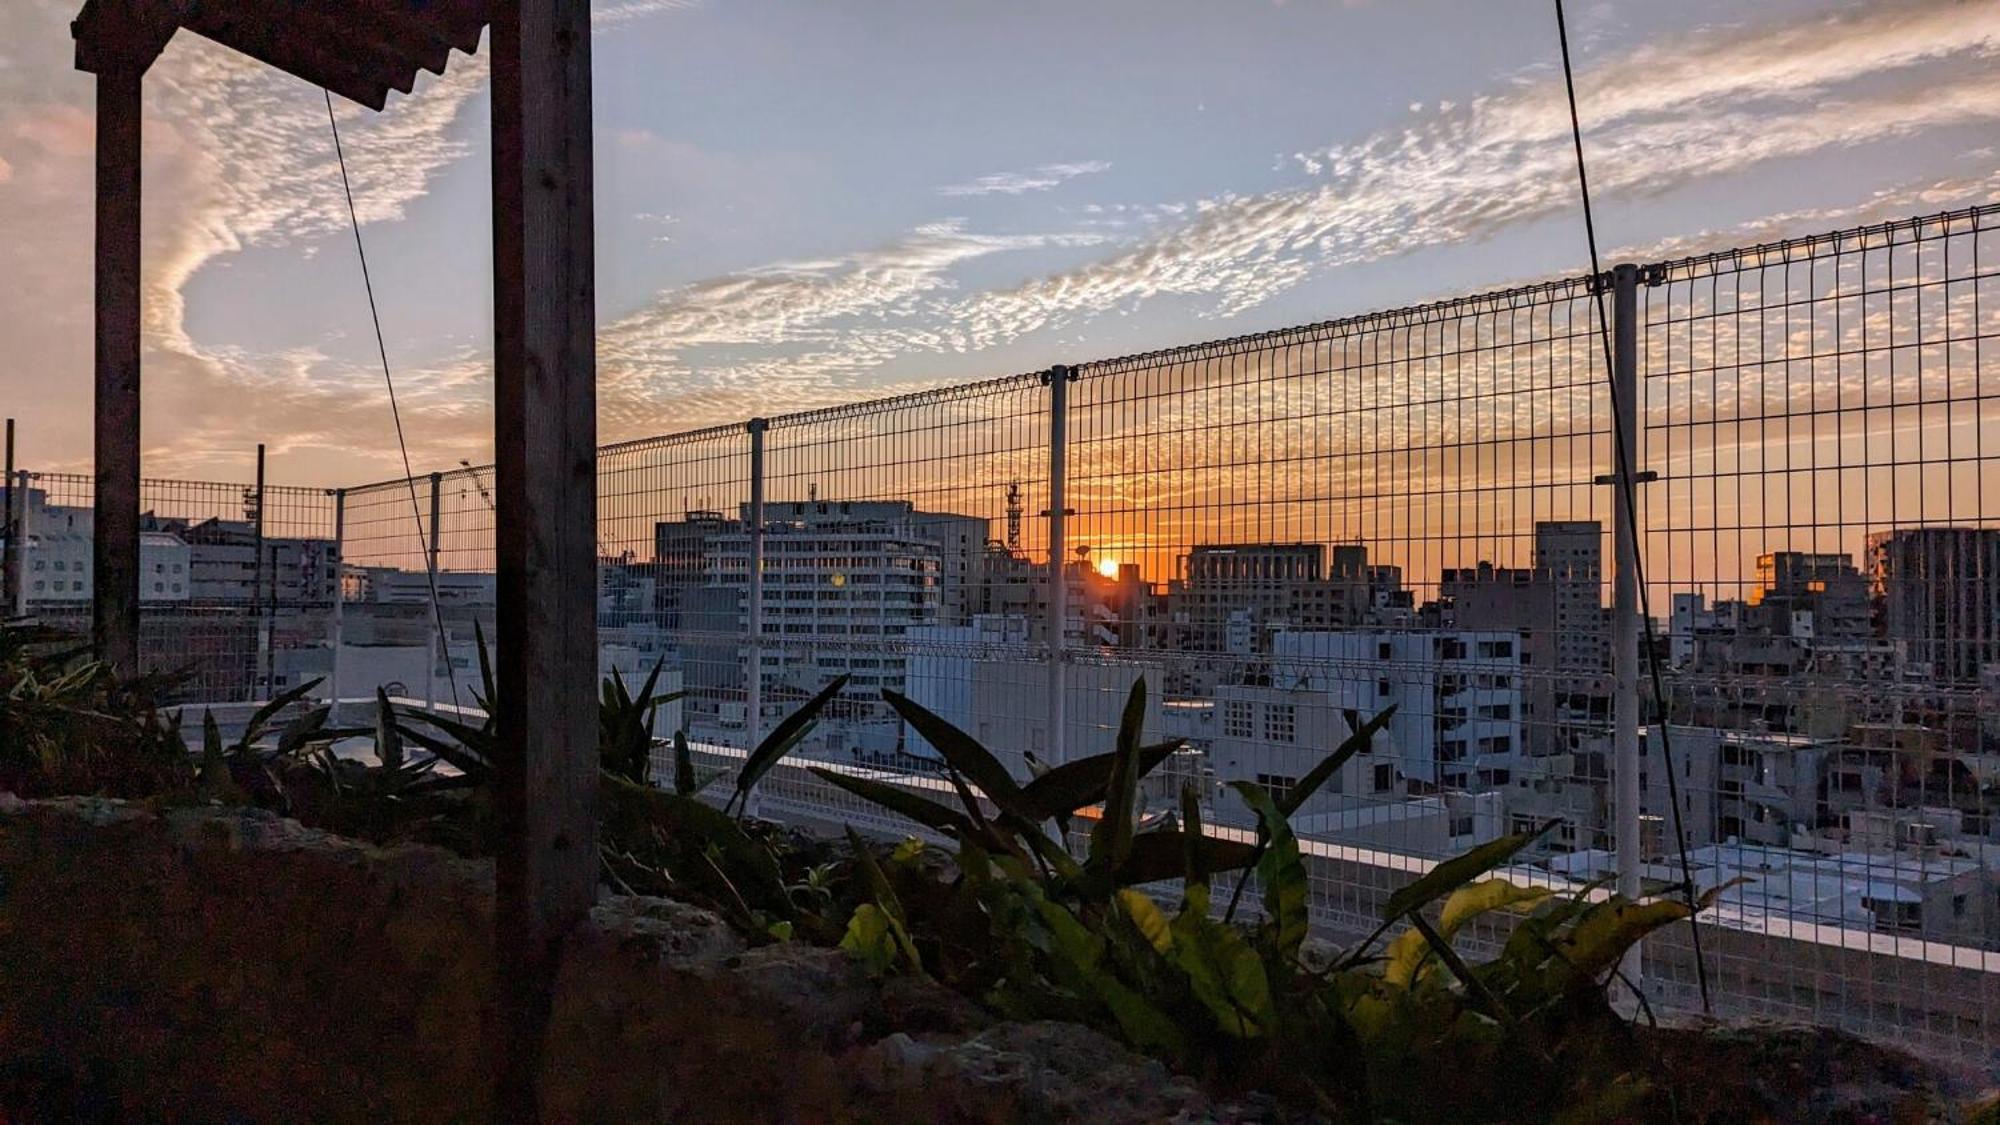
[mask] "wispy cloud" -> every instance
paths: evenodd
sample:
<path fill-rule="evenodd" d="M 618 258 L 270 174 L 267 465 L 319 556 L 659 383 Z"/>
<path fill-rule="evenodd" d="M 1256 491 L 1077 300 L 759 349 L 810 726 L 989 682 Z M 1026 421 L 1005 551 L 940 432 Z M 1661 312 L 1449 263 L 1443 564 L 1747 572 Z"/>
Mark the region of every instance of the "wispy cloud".
<path fill-rule="evenodd" d="M 1050 190 L 1076 177 L 1108 171 L 1113 166 L 1107 161 L 1085 161 L 1081 162 L 1045 164 L 1030 170 L 995 173 L 982 176 L 968 182 L 939 188 L 941 196 L 966 197 L 1000 194 L 1015 195 Z"/>
<path fill-rule="evenodd" d="M 1167 226 L 1110 257 L 1003 291 L 976 295 L 954 310 L 977 348 L 1166 295 L 1205 299 L 1205 315 L 1230 316 L 1256 306 L 1323 270 L 1367 262 L 1422 248 L 1475 240 L 1574 208 L 1575 190 L 1560 81 L 1543 75 L 1405 127 L 1297 156 L 1317 183 L 1260 195 L 1227 194 L 1198 201 L 1187 222 Z M 1720 29 L 1596 62 L 1579 82 L 1596 189 L 1610 197 L 1658 193 L 1771 161 L 1899 138 L 1938 128 L 2000 120 L 2000 80 L 1991 64 L 2000 49 L 2000 5 L 1931 1 L 1875 5 L 1840 17 L 1760 28 Z"/>
<path fill-rule="evenodd" d="M 965 347 L 949 326 L 932 324 L 927 314 L 957 286 L 952 271 L 976 259 L 1021 251 L 1097 245 L 1103 237 L 1092 234 L 989 235 L 970 232 L 964 219 L 925 225 L 882 247 L 827 259 L 778 263 L 665 291 L 645 308 L 603 327 L 599 339 L 600 393 L 606 407 L 602 424 L 612 432 L 633 424 L 657 428 L 661 409 L 703 412 L 768 410 L 771 403 L 814 404 L 846 400 L 871 390 L 865 375 L 901 355 Z"/>

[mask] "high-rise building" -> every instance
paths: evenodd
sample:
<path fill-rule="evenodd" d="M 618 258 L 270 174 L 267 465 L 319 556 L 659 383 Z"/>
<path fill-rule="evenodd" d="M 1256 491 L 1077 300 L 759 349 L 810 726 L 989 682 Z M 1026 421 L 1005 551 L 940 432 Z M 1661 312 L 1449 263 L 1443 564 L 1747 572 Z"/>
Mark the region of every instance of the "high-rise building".
<path fill-rule="evenodd" d="M 688 510 L 679 521 L 661 521 L 655 524 L 654 574 L 656 611 L 662 628 L 671 632 L 683 628 L 684 602 L 688 591 L 709 585 L 711 573 L 711 543 L 721 535 L 738 529 L 738 524 L 716 511 Z"/>
<path fill-rule="evenodd" d="M 1581 736 L 1608 720 L 1610 693 L 1608 631 L 1602 597 L 1602 531 L 1597 521 L 1545 521 L 1536 524 L 1533 565 L 1521 569 L 1482 562 L 1474 567 L 1445 569 L 1440 580 L 1436 622 L 1442 627 L 1478 631 L 1507 631 L 1519 637 L 1522 670 L 1523 716 L 1528 751 L 1537 756 L 1577 750 Z"/>
<path fill-rule="evenodd" d="M 814 693 L 839 674 L 850 674 L 848 693 L 853 699 L 877 699 L 882 688 L 902 690 L 907 659 L 895 646 L 911 627 L 942 623 L 941 548 L 931 534 L 941 517 L 916 512 L 908 501 L 812 501 L 768 503 L 763 548 L 763 684 L 767 700 Z M 748 588 L 750 538 L 741 518 L 709 542 L 712 583 L 739 591 Z M 737 634 L 748 637 L 748 598 L 740 598 Z"/>
<path fill-rule="evenodd" d="M 1908 660 L 1943 681 L 1978 681 L 1983 666 L 2000 661 L 2000 528 L 1915 527 L 1871 534 L 1867 541 L 1870 586 L 1879 602 L 1880 628 L 1885 639 L 1903 646 Z"/>
<path fill-rule="evenodd" d="M 1809 644 L 1851 644 L 1866 641 L 1872 634 L 1867 579 L 1858 571 L 1849 554 L 1782 551 L 1760 555 L 1756 561 L 1757 586 L 1748 601 L 1764 615 L 1766 629 L 1773 635 L 1792 636 Z"/>
<path fill-rule="evenodd" d="M 1609 636 L 1603 603 L 1603 528 L 1597 520 L 1583 521 L 1540 521 L 1535 526 L 1534 568 L 1546 575 L 1554 590 L 1554 656 L 1557 669 L 1596 672 L 1609 667 Z"/>
<path fill-rule="evenodd" d="M 1182 575 L 1170 584 L 1170 613 L 1181 630 L 1182 648 L 1206 652 L 1233 652 L 1240 655 L 1269 651 L 1268 624 L 1283 620 L 1296 585 L 1325 581 L 1325 547 L 1304 542 L 1198 545 L 1181 559 Z"/>

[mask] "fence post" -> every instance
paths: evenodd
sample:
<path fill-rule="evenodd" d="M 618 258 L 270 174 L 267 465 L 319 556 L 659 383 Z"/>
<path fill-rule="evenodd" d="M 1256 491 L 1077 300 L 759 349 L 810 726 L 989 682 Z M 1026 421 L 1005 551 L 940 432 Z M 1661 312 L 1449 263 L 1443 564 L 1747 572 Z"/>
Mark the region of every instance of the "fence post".
<path fill-rule="evenodd" d="M 754 749 L 762 738 L 762 647 L 764 604 L 764 562 L 766 514 L 765 435 L 769 422 L 762 417 L 751 419 L 747 425 L 750 442 L 750 495 L 748 517 L 748 572 L 746 576 L 746 617 L 749 640 L 747 656 L 749 666 L 746 676 L 746 731 L 748 747 Z"/>
<path fill-rule="evenodd" d="M 276 578 L 266 558 L 266 446 L 260 442 L 256 447 L 255 481 L 254 558 L 253 583 L 251 593 L 251 614 L 256 630 L 255 672 L 248 699 L 253 702 L 258 700 L 260 691 L 268 694 L 271 682 L 270 651 L 270 623 L 266 615 L 265 583 Z"/>
<path fill-rule="evenodd" d="M 436 593 L 439 567 L 441 507 L 441 473 L 430 473 L 430 503 L 426 559 L 428 584 L 432 593 L 434 622 L 426 631 L 428 660 L 425 674 L 424 699 L 426 711 L 432 713 L 436 710 L 435 680 L 443 630 L 441 609 L 437 607 Z M 449 659 L 447 650 L 443 655 Z"/>
<path fill-rule="evenodd" d="M 1074 378 L 1074 369 L 1061 364 L 1050 368 L 1047 377 L 1050 388 L 1050 506 L 1048 510 L 1048 571 L 1049 593 L 1047 605 L 1048 663 L 1048 687 L 1049 761 L 1053 766 L 1066 763 L 1066 665 L 1065 634 L 1067 622 L 1066 537 L 1067 495 L 1067 386 Z"/>
<path fill-rule="evenodd" d="M 16 522 L 16 421 L 10 417 L 5 422 L 4 476 L 0 476 L 0 540 L 4 540 L 5 552 L 0 557 L 0 604 L 10 614 L 17 605 L 24 545 L 15 534 Z"/>
<path fill-rule="evenodd" d="M 1632 264 L 1620 264 L 1612 270 L 1613 303 L 1612 324 L 1613 338 L 1612 403 L 1614 415 L 1614 462 L 1610 479 L 1615 493 L 1613 522 L 1614 568 L 1612 658 L 1614 685 L 1613 697 L 1616 871 L 1618 892 L 1632 898 L 1639 894 L 1642 855 L 1639 723 L 1640 621 L 1637 564 L 1637 522 L 1633 509 L 1637 480 L 1637 358 L 1636 335 L 1638 269 Z M 1635 945 L 1625 967 L 1630 980 L 1639 983 L 1639 948 Z"/>
<path fill-rule="evenodd" d="M 16 470 L 13 476 L 13 489 L 11 501 L 13 508 L 12 533 L 21 542 L 21 551 L 15 563 L 11 601 L 7 603 L 14 615 L 24 617 L 28 615 L 27 544 L 31 534 L 29 515 L 29 496 L 31 475 L 26 469 Z"/>
<path fill-rule="evenodd" d="M 330 722 L 338 726 L 340 702 L 340 678 L 341 649 L 344 638 L 344 613 L 345 591 L 344 578 L 345 558 L 344 549 L 346 489 L 333 489 L 334 513 L 332 555 L 333 575 L 332 602 L 329 619 L 329 637 L 331 645 L 331 656 L 328 677 L 328 696 L 331 709 Z"/>

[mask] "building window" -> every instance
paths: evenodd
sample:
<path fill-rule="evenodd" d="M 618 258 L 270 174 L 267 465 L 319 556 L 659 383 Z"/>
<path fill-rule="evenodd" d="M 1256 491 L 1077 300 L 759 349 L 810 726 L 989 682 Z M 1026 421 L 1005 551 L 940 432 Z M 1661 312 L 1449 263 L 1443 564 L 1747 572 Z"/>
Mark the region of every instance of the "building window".
<path fill-rule="evenodd" d="M 1231 700 L 1224 702 L 1223 719 L 1223 735 L 1227 737 L 1248 739 L 1254 736 L 1251 704 L 1247 701 Z"/>
<path fill-rule="evenodd" d="M 1296 776 L 1260 773 L 1256 775 L 1258 784 L 1269 792 L 1274 801 L 1283 802 L 1299 782 Z"/>
<path fill-rule="evenodd" d="M 1296 710 L 1293 704 L 1269 704 L 1265 712 L 1265 737 L 1270 741 L 1288 743 L 1295 742 L 1296 726 Z"/>
<path fill-rule="evenodd" d="M 1474 830 L 1474 819 L 1471 815 L 1453 816 L 1450 823 L 1450 835 L 1455 838 L 1471 835 Z"/>
<path fill-rule="evenodd" d="M 1373 788 L 1376 793 L 1386 792 L 1393 788 L 1395 779 L 1393 766 L 1388 763 L 1378 763 L 1373 768 Z"/>
<path fill-rule="evenodd" d="M 1478 657 L 1482 659 L 1502 659 L 1511 658 L 1513 654 L 1513 645 L 1511 640 L 1479 641 L 1477 648 Z"/>

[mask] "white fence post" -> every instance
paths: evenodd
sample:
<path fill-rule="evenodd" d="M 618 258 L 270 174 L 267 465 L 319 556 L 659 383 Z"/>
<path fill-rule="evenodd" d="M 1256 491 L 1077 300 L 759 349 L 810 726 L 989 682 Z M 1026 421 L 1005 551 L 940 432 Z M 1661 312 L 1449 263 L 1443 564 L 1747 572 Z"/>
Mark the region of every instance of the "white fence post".
<path fill-rule="evenodd" d="M 1640 702 L 1638 692 L 1641 623 L 1638 584 L 1638 528 L 1633 508 L 1638 474 L 1636 304 L 1638 269 L 1623 263 L 1612 270 L 1613 389 L 1614 459 L 1610 480 L 1615 494 L 1612 535 L 1614 542 L 1613 632 L 1612 637 L 1616 870 L 1618 893 L 1633 898 L 1640 893 L 1643 852 L 1641 808 Z M 1635 944 L 1624 968 L 1635 985 L 1642 979 L 1639 947 Z"/>
<path fill-rule="evenodd" d="M 1047 606 L 1049 763 L 1056 766 L 1066 762 L 1067 685 L 1065 639 L 1067 621 L 1066 536 L 1067 496 L 1067 389 L 1075 376 L 1073 367 L 1058 365 L 1049 370 L 1047 378 L 1050 389 L 1050 506 L 1048 510 L 1048 574 L 1049 590 Z"/>

